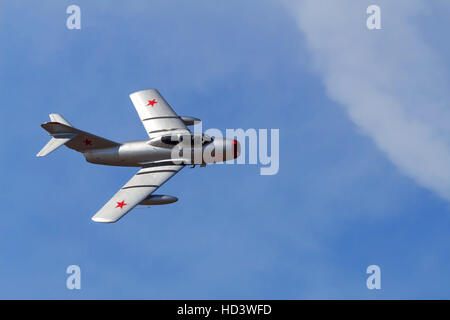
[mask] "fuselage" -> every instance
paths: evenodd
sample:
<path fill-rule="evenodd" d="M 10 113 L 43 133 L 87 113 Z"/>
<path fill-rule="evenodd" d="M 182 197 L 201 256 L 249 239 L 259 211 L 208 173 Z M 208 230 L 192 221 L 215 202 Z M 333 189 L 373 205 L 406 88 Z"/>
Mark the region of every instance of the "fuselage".
<path fill-rule="evenodd" d="M 240 154 L 240 145 L 237 140 L 220 138 L 216 138 L 207 144 L 195 144 L 179 143 L 175 145 L 171 145 L 162 143 L 156 144 L 151 140 L 144 140 L 125 142 L 116 147 L 91 150 L 83 153 L 87 161 L 91 163 L 98 164 L 116 166 L 141 167 L 162 161 L 181 161 L 186 164 L 204 164 L 227 161 L 237 158 Z"/>

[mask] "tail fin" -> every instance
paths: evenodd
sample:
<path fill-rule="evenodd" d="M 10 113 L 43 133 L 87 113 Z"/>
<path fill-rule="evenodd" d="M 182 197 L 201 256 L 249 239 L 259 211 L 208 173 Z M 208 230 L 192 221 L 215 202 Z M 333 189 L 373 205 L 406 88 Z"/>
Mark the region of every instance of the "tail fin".
<path fill-rule="evenodd" d="M 65 119 L 59 114 L 49 114 L 49 115 L 51 122 L 56 122 L 72 127 L 72 125 Z"/>
<path fill-rule="evenodd" d="M 108 148 L 121 145 L 120 144 L 74 128 L 72 125 L 59 114 L 49 114 L 51 122 L 47 122 L 40 125 L 53 137 L 51 139 L 36 156 L 42 157 L 47 155 L 61 146 L 65 144 L 68 147 L 77 151 L 82 152 L 90 150 Z"/>

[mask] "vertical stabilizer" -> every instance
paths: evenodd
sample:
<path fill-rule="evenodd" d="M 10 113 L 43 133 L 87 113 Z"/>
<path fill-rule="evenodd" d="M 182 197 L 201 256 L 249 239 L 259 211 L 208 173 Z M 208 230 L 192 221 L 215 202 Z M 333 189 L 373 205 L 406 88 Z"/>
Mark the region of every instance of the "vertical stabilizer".
<path fill-rule="evenodd" d="M 72 125 L 65 119 L 59 114 L 53 113 L 55 114 L 50 114 L 49 116 L 52 122 L 56 122 L 67 125 L 72 127 Z"/>

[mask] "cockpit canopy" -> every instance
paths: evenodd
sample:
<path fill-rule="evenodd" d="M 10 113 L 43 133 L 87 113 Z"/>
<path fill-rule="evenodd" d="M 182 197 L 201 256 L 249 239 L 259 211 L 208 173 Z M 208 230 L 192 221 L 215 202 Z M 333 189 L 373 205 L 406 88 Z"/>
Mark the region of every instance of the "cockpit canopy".
<path fill-rule="evenodd" d="M 205 134 L 200 134 L 202 135 L 175 135 L 165 136 L 161 137 L 161 141 L 165 144 L 173 146 L 177 145 L 181 143 L 188 145 L 195 146 L 199 145 L 204 146 L 214 141 L 214 137 L 211 137 Z"/>

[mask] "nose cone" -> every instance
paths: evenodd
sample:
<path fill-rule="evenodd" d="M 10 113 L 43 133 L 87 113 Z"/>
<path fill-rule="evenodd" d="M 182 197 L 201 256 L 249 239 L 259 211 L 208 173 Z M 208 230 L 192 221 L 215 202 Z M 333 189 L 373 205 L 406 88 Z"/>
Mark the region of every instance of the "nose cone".
<path fill-rule="evenodd" d="M 241 152 L 241 145 L 237 140 L 233 139 L 219 138 L 215 138 L 213 144 L 208 144 L 204 150 L 203 162 L 208 163 L 217 163 L 235 159 L 240 156 Z M 211 156 L 210 158 L 209 153 Z"/>
<path fill-rule="evenodd" d="M 241 147 L 239 142 L 235 139 L 232 142 L 233 155 L 233 159 L 237 159 L 235 158 L 239 157 L 241 151 Z"/>

